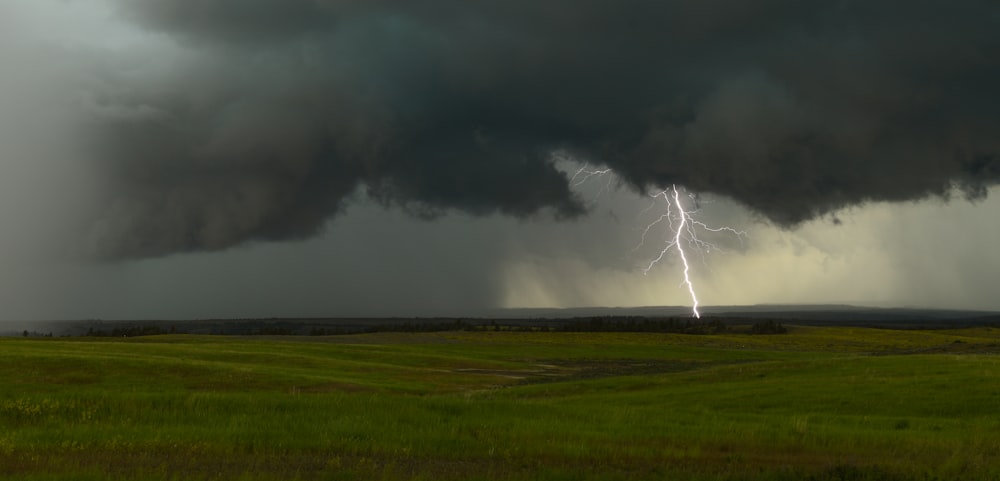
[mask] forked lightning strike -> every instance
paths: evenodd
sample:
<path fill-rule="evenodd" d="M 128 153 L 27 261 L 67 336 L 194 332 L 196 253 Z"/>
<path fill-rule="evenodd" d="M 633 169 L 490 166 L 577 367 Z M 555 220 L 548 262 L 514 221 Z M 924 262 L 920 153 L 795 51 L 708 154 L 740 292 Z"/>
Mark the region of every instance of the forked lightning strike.
<path fill-rule="evenodd" d="M 673 184 L 671 188 L 652 195 L 653 201 L 650 206 L 643 210 L 640 215 L 645 214 L 656 205 L 657 199 L 662 198 L 666 205 L 663 213 L 643 229 L 638 245 L 632 250 L 635 251 L 644 246 L 647 236 L 652 229 L 666 220 L 669 234 L 659 254 L 642 269 L 644 274 L 648 274 L 667 254 L 670 250 L 676 248 L 683 265 L 683 284 L 687 289 L 693 302 L 692 311 L 695 318 L 700 318 L 699 301 L 690 275 L 691 267 L 684 244 L 704 254 L 716 246 L 698 237 L 698 230 L 717 233 L 724 232 L 733 234 L 742 242 L 743 237 L 747 235 L 745 231 L 739 231 L 730 227 L 711 227 L 695 218 L 698 209 L 686 209 L 681 201 L 680 190 Z M 584 164 L 571 179 L 571 185 L 578 186 L 595 176 L 601 176 L 611 173 L 611 169 L 595 170 Z"/>
<path fill-rule="evenodd" d="M 707 252 L 715 246 L 698 238 L 697 228 L 712 232 L 730 232 L 742 240 L 746 233 L 729 227 L 713 228 L 697 220 L 693 216 L 698 210 L 686 210 L 681 202 L 679 190 L 673 184 L 669 190 L 665 190 L 653 195 L 655 206 L 655 198 L 662 197 L 666 203 L 666 211 L 644 229 L 640 242 L 635 249 L 642 247 L 649 232 L 654 226 L 666 220 L 672 233 L 671 239 L 666 243 L 657 257 L 652 260 L 643 270 L 643 274 L 648 274 L 653 267 L 660 262 L 671 248 L 676 248 L 683 265 L 683 284 L 687 287 L 693 304 L 692 309 L 694 317 L 701 318 L 698 310 L 699 302 L 694 286 L 690 278 L 690 264 L 684 246 L 685 241 L 694 248 Z"/>

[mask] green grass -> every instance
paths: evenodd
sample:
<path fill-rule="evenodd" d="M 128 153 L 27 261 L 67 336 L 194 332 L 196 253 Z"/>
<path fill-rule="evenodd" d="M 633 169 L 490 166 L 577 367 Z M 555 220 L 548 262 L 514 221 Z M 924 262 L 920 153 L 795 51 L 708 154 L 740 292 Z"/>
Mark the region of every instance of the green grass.
<path fill-rule="evenodd" d="M 1000 331 L 986 328 L 945 331 L 888 331 L 872 329 L 794 327 L 788 335 L 762 336 L 734 333 L 706 336 L 662 334 L 469 332 L 260 339 L 172 335 L 125 339 L 0 339 L 0 478 L 35 480 L 74 479 L 336 479 L 573 480 L 581 479 L 848 480 L 1000 479 Z"/>

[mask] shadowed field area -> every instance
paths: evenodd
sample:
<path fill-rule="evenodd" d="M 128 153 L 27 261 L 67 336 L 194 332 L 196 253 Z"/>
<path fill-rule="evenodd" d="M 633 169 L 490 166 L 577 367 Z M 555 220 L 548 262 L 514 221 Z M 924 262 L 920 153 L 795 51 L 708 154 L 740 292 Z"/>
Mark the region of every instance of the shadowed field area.
<path fill-rule="evenodd" d="M 174 335 L 121 339 L 0 339 L 0 476 L 9 479 L 415 479 L 494 480 L 633 479 L 866 480 L 997 479 L 1000 467 L 1000 330 L 988 328 L 918 331 L 793 326 L 787 335 L 755 335 L 731 332 L 709 335 L 638 333 L 476 332 L 394 333 L 272 339 Z"/>

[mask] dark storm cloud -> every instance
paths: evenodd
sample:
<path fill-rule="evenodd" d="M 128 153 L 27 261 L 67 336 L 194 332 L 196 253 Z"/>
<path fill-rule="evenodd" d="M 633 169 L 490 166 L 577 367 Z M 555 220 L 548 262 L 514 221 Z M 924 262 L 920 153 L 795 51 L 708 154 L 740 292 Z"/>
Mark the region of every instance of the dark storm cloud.
<path fill-rule="evenodd" d="M 678 183 L 692 190 L 727 195 L 785 227 L 856 203 L 947 195 L 956 186 L 974 198 L 1000 178 L 1000 6 L 993 0 L 803 2 L 795 0 L 579 0 L 571 2 L 436 0 L 130 0 L 120 3 L 123 18 L 176 39 L 181 53 L 160 59 L 142 73 L 108 73 L 94 95 L 90 138 L 106 172 L 105 196 L 88 237 L 92 254 L 108 258 L 153 256 L 188 250 L 220 249 L 254 239 L 302 238 L 312 235 L 362 187 L 382 201 L 427 214 L 452 208 L 477 214 L 530 215 L 547 208 L 569 217 L 584 211 L 549 154 L 555 150 L 610 166 L 638 190 Z"/>

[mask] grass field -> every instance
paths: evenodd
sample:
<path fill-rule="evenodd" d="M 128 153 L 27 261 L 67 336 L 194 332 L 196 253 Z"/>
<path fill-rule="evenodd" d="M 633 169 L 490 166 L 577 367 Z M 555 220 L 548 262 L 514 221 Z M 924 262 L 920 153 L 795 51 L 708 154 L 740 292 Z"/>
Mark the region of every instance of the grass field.
<path fill-rule="evenodd" d="M 789 334 L 768 336 L 733 333 L 710 335 L 498 332 L 390 333 L 325 337 L 236 338 L 176 335 L 121 339 L 2 339 L 0 347 L 0 478 L 33 480 L 78 479 L 569 480 L 680 479 L 731 480 L 861 480 L 1000 479 L 1000 329 L 982 328 L 945 331 L 887 331 L 874 329 L 793 327 Z"/>

